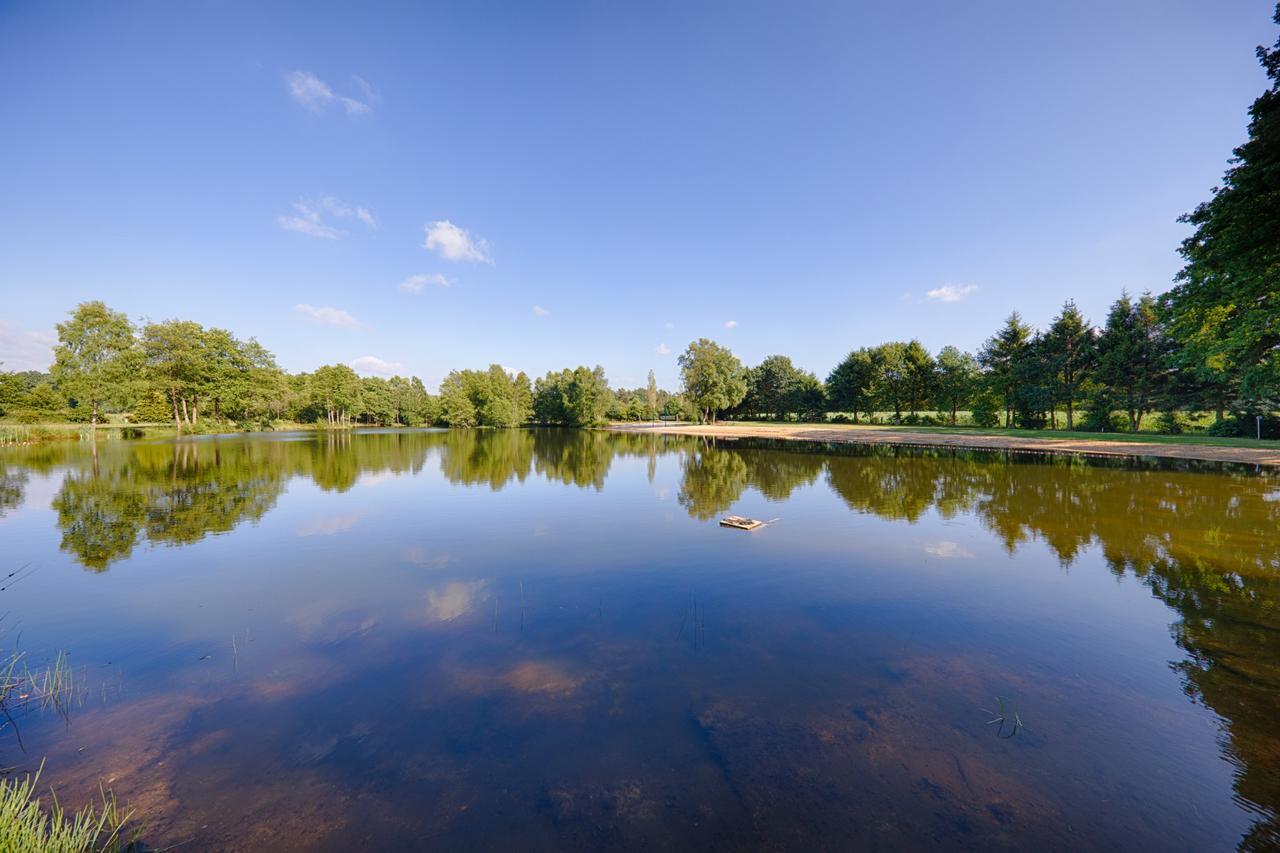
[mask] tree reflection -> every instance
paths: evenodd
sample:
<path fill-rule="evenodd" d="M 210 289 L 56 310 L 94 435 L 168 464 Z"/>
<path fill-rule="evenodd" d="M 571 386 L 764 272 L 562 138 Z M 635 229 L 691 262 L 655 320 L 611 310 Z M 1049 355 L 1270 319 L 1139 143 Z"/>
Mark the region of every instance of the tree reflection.
<path fill-rule="evenodd" d="M 201 439 L 151 443 L 105 442 L 95 454 L 75 445 L 7 452 L 0 474 L 0 513 L 20 504 L 29 472 L 65 471 L 53 504 L 64 549 L 89 570 L 103 571 L 144 542 L 185 545 L 266 516 L 291 478 L 304 477 L 326 490 L 350 490 L 365 473 L 420 471 L 434 452 L 448 482 L 500 489 L 536 476 L 577 488 L 602 489 L 616 458 L 640 459 L 652 481 L 664 456 L 680 465 L 679 503 L 692 518 L 707 521 L 731 509 L 749 488 L 774 501 L 822 481 L 853 511 L 915 524 L 932 512 L 943 518 L 971 514 L 1011 553 L 1035 543 L 1048 548 L 1065 567 L 1096 550 L 1115 574 L 1136 577 L 1177 615 L 1171 630 L 1187 658 L 1176 665 L 1188 696 L 1216 712 L 1224 721 L 1227 757 L 1237 765 L 1237 796 L 1260 816 L 1242 846 L 1257 849 L 1280 846 L 1280 534 L 1280 487 L 1276 479 L 1194 463 L 1085 462 L 1075 458 L 985 454 L 938 448 L 840 447 L 779 448 L 760 442 L 729 442 L 578 430 L 459 430 L 372 434 L 328 433 L 275 440 Z M 462 591 L 447 589 L 433 606 L 447 614 Z"/>

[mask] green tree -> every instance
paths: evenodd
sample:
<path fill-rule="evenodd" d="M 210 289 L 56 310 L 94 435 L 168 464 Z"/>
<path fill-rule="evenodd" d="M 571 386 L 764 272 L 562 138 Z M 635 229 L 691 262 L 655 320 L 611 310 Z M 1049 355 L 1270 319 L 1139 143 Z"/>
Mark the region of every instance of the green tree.
<path fill-rule="evenodd" d="M 895 420 L 900 420 L 904 403 L 909 399 L 910 389 L 909 370 L 907 360 L 907 344 L 900 342 L 887 342 L 873 348 L 872 355 L 875 371 L 873 388 L 878 405 L 892 408 L 895 414 Z"/>
<path fill-rule="evenodd" d="M 937 360 L 937 376 L 935 398 L 940 409 L 949 412 L 951 425 L 955 425 L 957 421 L 957 412 L 959 408 L 969 406 L 976 392 L 980 369 L 976 359 L 970 353 L 964 352 L 953 346 L 946 346 L 939 353 Z"/>
<path fill-rule="evenodd" d="M 363 386 L 360 378 L 353 369 L 344 364 L 320 366 L 311 376 L 309 384 L 309 392 L 311 400 L 325 415 L 327 426 L 331 428 L 349 428 L 352 424 L 352 416 L 360 409 Z"/>
<path fill-rule="evenodd" d="M 678 359 L 685 395 L 697 410 L 699 419 L 705 422 L 713 422 L 719 412 L 733 408 L 741 402 L 747 393 L 747 372 L 738 358 L 729 349 L 703 337 L 690 345 Z"/>
<path fill-rule="evenodd" d="M 748 391 L 743 404 L 754 414 L 765 414 L 782 421 L 790 411 L 795 411 L 796 392 L 803 373 L 794 366 L 790 358 L 782 355 L 768 356 L 759 366 L 748 371 Z"/>
<path fill-rule="evenodd" d="M 1128 415 L 1130 432 L 1136 432 L 1140 429 L 1143 416 L 1152 409 L 1165 379 L 1167 344 L 1158 318 L 1156 303 L 1149 293 L 1135 301 L 1124 293 L 1111 307 L 1104 330 L 1098 341 L 1099 359 L 1098 377 L 1106 383 Z"/>
<path fill-rule="evenodd" d="M 101 406 L 109 399 L 119 397 L 124 387 L 136 372 L 138 364 L 133 325 L 125 314 L 110 310 L 101 300 L 82 303 L 73 310 L 69 319 L 57 325 L 59 343 L 55 350 L 55 359 L 52 371 L 54 380 L 67 396 L 91 408 L 90 422 L 96 429 Z"/>
<path fill-rule="evenodd" d="M 915 415 L 919 410 L 927 405 L 934 391 L 936 382 L 936 364 L 932 356 L 919 340 L 913 339 L 905 347 L 903 351 L 905 388 L 911 414 Z"/>
<path fill-rule="evenodd" d="M 826 381 L 826 390 L 829 405 L 836 411 L 852 411 L 854 423 L 857 423 L 859 410 L 870 417 L 875 405 L 874 389 L 877 371 L 875 360 L 871 350 L 865 347 L 852 352 L 832 370 Z"/>
<path fill-rule="evenodd" d="M 1002 402 L 1005 415 L 1005 426 L 1011 426 L 1013 412 L 1016 406 L 1019 377 L 1018 364 L 1028 353 L 1031 337 L 1031 329 L 1022 319 L 1019 312 L 1013 311 L 1000 331 L 986 342 L 978 355 L 978 361 L 988 373 L 990 388 Z"/>
<path fill-rule="evenodd" d="M 181 433 L 184 423 L 192 428 L 198 424 L 199 410 L 199 393 L 205 382 L 204 328 L 192 321 L 169 320 L 157 323 L 149 323 L 142 329 L 141 342 L 144 374 L 150 385 L 165 394 L 170 403 L 176 429 Z"/>
<path fill-rule="evenodd" d="M 648 373 L 645 398 L 646 410 L 646 419 L 653 420 L 657 417 L 658 409 L 658 388 L 654 372 L 651 368 Z"/>
<path fill-rule="evenodd" d="M 1176 278 L 1177 285 L 1162 298 L 1172 335 L 1183 345 L 1182 364 L 1196 370 L 1204 381 L 1214 386 L 1220 418 L 1224 400 L 1235 388 L 1246 398 L 1263 399 L 1280 397 L 1280 108 L 1280 42 L 1270 50 L 1259 47 L 1256 53 L 1271 83 L 1251 105 L 1247 141 L 1235 150 L 1231 165 L 1212 197 L 1180 220 L 1195 226 L 1195 232 L 1181 244 L 1181 253 L 1186 263 Z M 1273 19 L 1280 25 L 1280 3 Z"/>
<path fill-rule="evenodd" d="M 1052 324 L 1045 337 L 1045 346 L 1054 389 L 1054 398 L 1065 406 L 1068 430 L 1075 429 L 1074 415 L 1075 405 L 1084 399 L 1085 385 L 1091 377 L 1097 362 L 1097 338 L 1092 327 L 1079 310 L 1073 300 L 1068 300 Z"/>

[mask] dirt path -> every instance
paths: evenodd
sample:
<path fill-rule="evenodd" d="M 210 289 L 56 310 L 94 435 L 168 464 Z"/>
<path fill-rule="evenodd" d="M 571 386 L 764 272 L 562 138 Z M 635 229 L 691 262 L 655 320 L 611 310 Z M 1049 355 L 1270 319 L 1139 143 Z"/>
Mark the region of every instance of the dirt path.
<path fill-rule="evenodd" d="M 614 431 L 710 436 L 732 438 L 762 438 L 807 441 L 1025 451 L 1114 456 L 1135 456 L 1227 462 L 1280 467 L 1280 443 L 1274 448 L 1253 448 L 1201 445 L 1165 444 L 1115 440 L 1040 438 L 1028 438 L 998 435 L 930 433 L 888 429 L 835 426 L 822 427 L 780 424 L 728 424 L 704 425 L 682 424 L 620 424 L 609 427 Z"/>

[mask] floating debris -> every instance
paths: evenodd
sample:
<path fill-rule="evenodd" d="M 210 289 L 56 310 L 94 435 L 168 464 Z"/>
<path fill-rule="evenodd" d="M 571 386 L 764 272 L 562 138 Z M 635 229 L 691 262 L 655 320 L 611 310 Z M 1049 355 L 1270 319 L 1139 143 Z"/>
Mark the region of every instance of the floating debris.
<path fill-rule="evenodd" d="M 759 520 L 738 516 L 727 516 L 720 521 L 720 526 L 744 530 L 753 530 L 765 526 L 765 522 Z"/>

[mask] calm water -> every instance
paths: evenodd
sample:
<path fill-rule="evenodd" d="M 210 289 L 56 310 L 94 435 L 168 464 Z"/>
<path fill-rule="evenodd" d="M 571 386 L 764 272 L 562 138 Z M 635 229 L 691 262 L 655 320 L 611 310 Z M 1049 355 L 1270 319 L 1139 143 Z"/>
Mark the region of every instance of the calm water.
<path fill-rule="evenodd" d="M 774 446 L 582 432 L 458 431 L 238 437 L 74 445 L 0 451 L 0 553 L 12 577 L 0 595 L 0 647 L 44 662 L 64 648 L 75 665 L 76 696 L 66 715 L 30 708 L 0 733 L 0 765 L 44 770 L 65 801 L 84 802 L 102 779 L 147 816 L 149 845 L 247 849 L 937 848 L 1223 850 L 1280 845 L 1280 478 L 1247 471 L 884 449 L 802 451 Z M 717 527 L 728 512 L 777 521 L 754 534 Z"/>

